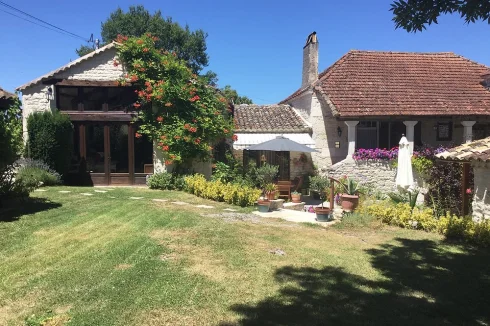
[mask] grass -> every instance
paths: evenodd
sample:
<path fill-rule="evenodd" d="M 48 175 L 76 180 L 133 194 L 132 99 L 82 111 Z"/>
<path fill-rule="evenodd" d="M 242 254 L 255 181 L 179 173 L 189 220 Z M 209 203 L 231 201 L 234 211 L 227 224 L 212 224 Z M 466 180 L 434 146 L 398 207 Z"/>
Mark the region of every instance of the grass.
<path fill-rule="evenodd" d="M 207 201 L 184 193 L 131 188 L 118 188 L 95 194 L 94 188 L 52 187 L 45 192 L 35 192 L 32 199 L 18 207 L 1 211 L 0 234 L 0 325 L 24 325 L 27 318 L 31 326 L 46 318 L 51 318 L 47 325 L 316 325 L 324 324 L 407 325 L 482 325 L 489 324 L 490 280 L 489 253 L 445 242 L 437 235 L 416 231 L 373 225 L 371 221 L 352 215 L 337 227 L 325 230 L 308 224 L 296 224 L 270 219 L 245 218 L 239 219 L 223 216 L 202 216 L 202 214 L 220 213 L 231 205 Z M 153 197 L 216 206 L 212 209 L 172 205 L 167 202 L 153 202 Z M 277 248 L 287 253 L 282 256 L 269 253 Z M 241 214 L 251 210 L 234 207 Z M 128 199 L 132 196 L 144 198 L 139 200 Z M 94 196 L 82 196 L 82 191 Z"/>

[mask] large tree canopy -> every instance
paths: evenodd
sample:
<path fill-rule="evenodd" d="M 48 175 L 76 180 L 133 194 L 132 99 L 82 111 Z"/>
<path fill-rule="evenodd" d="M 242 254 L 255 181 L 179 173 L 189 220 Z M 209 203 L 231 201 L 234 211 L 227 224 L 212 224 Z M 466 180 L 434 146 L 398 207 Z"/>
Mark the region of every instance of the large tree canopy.
<path fill-rule="evenodd" d="M 396 28 L 402 28 L 410 32 L 415 32 L 424 30 L 429 25 L 438 23 L 438 17 L 443 14 L 459 13 L 466 23 L 474 22 L 481 20 L 490 22 L 490 0 L 397 0 L 391 6 L 391 10 L 394 15 L 393 20 L 396 24 Z"/>
<path fill-rule="evenodd" d="M 111 13 L 108 19 L 101 24 L 101 29 L 102 43 L 105 44 L 115 40 L 119 34 L 121 35 L 139 37 L 146 33 L 150 33 L 159 38 L 155 45 L 159 49 L 175 52 L 179 59 L 186 61 L 188 66 L 196 73 L 202 70 L 208 63 L 208 59 L 206 41 L 207 34 L 201 29 L 191 31 L 189 26 L 182 27 L 169 17 L 165 18 L 162 17 L 161 11 L 156 11 L 153 15 L 141 5 L 129 7 L 129 11 L 125 12 L 120 8 Z M 82 46 L 76 52 L 81 56 L 93 51 L 92 47 Z"/>
<path fill-rule="evenodd" d="M 251 104 L 253 103 L 251 99 L 246 96 L 240 96 L 237 92 L 236 90 L 232 89 L 230 85 L 226 85 L 225 87 L 221 89 L 222 95 L 234 104 Z"/>

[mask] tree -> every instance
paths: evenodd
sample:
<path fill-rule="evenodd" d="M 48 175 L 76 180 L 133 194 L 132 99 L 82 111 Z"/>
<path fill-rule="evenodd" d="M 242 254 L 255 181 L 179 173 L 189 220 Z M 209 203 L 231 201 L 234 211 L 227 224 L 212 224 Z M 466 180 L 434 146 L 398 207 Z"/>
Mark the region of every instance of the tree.
<path fill-rule="evenodd" d="M 186 168 L 196 158 L 204 160 L 210 159 L 212 155 L 212 145 L 221 139 L 228 137 L 236 138 L 233 134 L 233 122 L 227 100 L 218 93 L 216 89 L 208 84 L 208 80 L 193 73 L 184 60 L 179 59 L 176 53 L 165 50 L 158 49 L 156 45 L 160 39 L 148 33 L 139 38 L 118 36 L 118 56 L 127 69 L 127 76 L 119 82 L 123 85 L 129 82 L 137 89 L 138 99 L 134 106 L 138 112 L 139 129 L 135 136 L 140 138 L 142 133 L 148 135 L 152 140 L 157 141 L 157 148 L 165 153 L 165 165 L 173 164 L 177 170 L 181 167 Z"/>
<path fill-rule="evenodd" d="M 208 56 L 206 52 L 207 47 L 206 44 L 207 33 L 200 29 L 193 31 L 190 30 L 189 26 L 182 27 L 169 17 L 165 18 L 162 17 L 161 11 L 156 11 L 153 15 L 141 5 L 129 7 L 129 11 L 125 12 L 120 8 L 111 13 L 107 20 L 101 24 L 101 28 L 102 44 L 106 44 L 116 39 L 118 35 L 140 37 L 146 33 L 150 33 L 159 38 L 154 47 L 176 53 L 179 59 L 185 60 L 194 73 L 198 73 L 204 67 L 208 65 Z M 82 46 L 75 51 L 81 56 L 91 52 L 91 47 L 86 46 Z"/>
<path fill-rule="evenodd" d="M 393 20 L 396 24 L 396 28 L 402 28 L 410 32 L 415 32 L 425 30 L 427 25 L 438 24 L 437 18 L 443 14 L 459 13 L 466 23 L 473 23 L 480 20 L 487 20 L 490 25 L 490 1 L 486 0 L 397 0 L 391 6 L 391 10 L 394 15 Z"/>
<path fill-rule="evenodd" d="M 253 104 L 252 100 L 249 98 L 245 96 L 240 96 L 237 92 L 236 90 L 232 89 L 230 85 L 226 85 L 225 87 L 221 89 L 222 95 L 234 104 Z"/>
<path fill-rule="evenodd" d="M 9 164 L 10 164 L 20 155 L 22 146 L 22 118 L 20 104 L 20 100 L 16 97 L 6 101 L 7 105 L 0 109 L 0 173 Z"/>

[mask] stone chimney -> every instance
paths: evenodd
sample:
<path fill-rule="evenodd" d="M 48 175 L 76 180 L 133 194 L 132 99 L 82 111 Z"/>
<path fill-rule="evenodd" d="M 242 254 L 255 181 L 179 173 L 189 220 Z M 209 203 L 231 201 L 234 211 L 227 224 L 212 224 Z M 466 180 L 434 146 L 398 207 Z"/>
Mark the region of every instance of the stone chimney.
<path fill-rule="evenodd" d="M 307 39 L 306 44 L 303 49 L 303 62 L 302 79 L 302 83 L 301 88 L 304 88 L 310 85 L 318 79 L 318 42 L 316 32 L 314 32 L 309 35 Z"/>

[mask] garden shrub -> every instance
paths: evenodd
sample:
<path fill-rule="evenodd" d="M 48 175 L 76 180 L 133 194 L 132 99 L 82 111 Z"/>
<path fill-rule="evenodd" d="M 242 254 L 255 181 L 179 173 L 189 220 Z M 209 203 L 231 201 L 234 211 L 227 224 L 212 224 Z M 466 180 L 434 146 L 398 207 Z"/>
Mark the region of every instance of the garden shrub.
<path fill-rule="evenodd" d="M 411 206 L 407 203 L 399 203 L 393 206 L 388 202 L 382 202 L 359 208 L 359 213 L 373 216 L 387 224 L 407 228 L 439 233 L 450 239 L 459 239 L 476 245 L 485 246 L 490 246 L 490 221 L 486 220 L 479 222 L 474 221 L 469 217 L 459 217 L 448 212 L 444 215 L 439 217 L 434 217 L 434 213 L 432 209 L 428 208 L 415 208 L 411 213 Z"/>
<path fill-rule="evenodd" d="M 59 174 L 42 161 L 26 158 L 17 160 L 16 163 L 18 166 L 16 178 L 22 181 L 22 182 L 30 184 L 31 183 L 35 184 L 39 186 L 49 186 L 56 185 L 61 183 L 61 178 Z"/>
<path fill-rule="evenodd" d="M 238 205 L 244 207 L 253 205 L 259 197 L 261 193 L 261 190 L 251 187 L 244 186 L 239 184 L 225 183 L 218 180 L 211 181 L 207 181 L 203 175 L 196 174 L 192 176 L 187 176 L 184 178 L 187 191 L 190 193 L 200 197 L 217 201 L 223 201 L 229 204 Z"/>
<path fill-rule="evenodd" d="M 30 192 L 32 192 L 40 184 L 31 180 L 22 180 L 16 177 L 16 170 L 20 167 L 15 163 L 8 166 L 1 171 L 0 176 L 0 207 L 2 207 L 3 203 L 14 198 L 23 198 L 28 197 Z"/>
<path fill-rule="evenodd" d="M 43 112 L 37 112 L 30 115 L 27 120 L 28 139 L 26 151 L 26 156 L 34 159 L 43 161 L 50 167 L 62 175 L 67 174 L 70 164 L 73 147 L 73 126 L 68 116 L 59 112 L 53 113 L 47 111 Z"/>
<path fill-rule="evenodd" d="M 150 189 L 171 190 L 183 190 L 185 185 L 183 177 L 179 175 L 166 172 L 157 173 L 152 175 L 147 178 L 147 185 Z"/>

